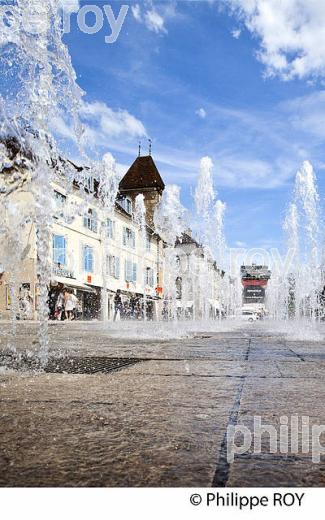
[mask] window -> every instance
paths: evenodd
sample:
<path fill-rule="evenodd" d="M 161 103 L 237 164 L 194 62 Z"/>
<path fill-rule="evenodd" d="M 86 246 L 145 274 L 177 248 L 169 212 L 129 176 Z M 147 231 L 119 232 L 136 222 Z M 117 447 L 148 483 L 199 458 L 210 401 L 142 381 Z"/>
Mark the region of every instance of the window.
<path fill-rule="evenodd" d="M 132 203 L 131 199 L 127 198 L 125 200 L 125 209 L 128 214 L 132 215 Z"/>
<path fill-rule="evenodd" d="M 107 237 L 111 239 L 114 239 L 115 233 L 115 221 L 114 223 L 111 219 L 107 219 L 106 227 L 107 233 Z"/>
<path fill-rule="evenodd" d="M 58 205 L 62 207 L 66 203 L 67 197 L 59 192 L 55 190 L 54 192 L 54 196 L 56 201 Z"/>
<path fill-rule="evenodd" d="M 97 233 L 98 225 L 97 214 L 95 210 L 91 209 L 89 209 L 87 215 L 84 216 L 84 227 L 94 232 L 95 233 Z"/>
<path fill-rule="evenodd" d="M 90 176 L 86 178 L 85 182 L 85 186 L 86 190 L 90 192 L 90 193 L 94 193 L 95 189 L 95 182 L 93 177 L 91 176 Z"/>
<path fill-rule="evenodd" d="M 107 274 L 114 278 L 119 279 L 120 277 L 120 258 L 118 257 L 113 256 L 109 255 L 107 259 Z"/>
<path fill-rule="evenodd" d="M 151 238 L 149 234 L 147 232 L 146 237 L 146 251 L 150 252 L 151 250 Z"/>
<path fill-rule="evenodd" d="M 123 230 L 123 245 L 128 247 L 135 248 L 135 232 L 132 230 L 126 227 L 124 227 Z"/>
<path fill-rule="evenodd" d="M 133 211 L 133 206 L 132 201 L 130 198 L 126 197 L 120 197 L 117 201 L 120 207 L 124 209 L 125 213 L 126 212 L 130 215 L 132 215 Z"/>
<path fill-rule="evenodd" d="M 53 235 L 53 261 L 55 264 L 59 264 L 63 266 L 67 265 L 66 264 L 66 239 L 64 236 L 60 235 Z"/>
<path fill-rule="evenodd" d="M 84 246 L 83 249 L 83 267 L 84 271 L 89 273 L 93 273 L 94 269 L 94 257 L 93 248 L 88 246 Z"/>
<path fill-rule="evenodd" d="M 133 261 L 126 260 L 125 263 L 125 281 L 128 282 L 132 282 L 136 283 L 137 279 L 137 264 L 132 262 Z"/>
<path fill-rule="evenodd" d="M 148 267 L 145 271 L 145 285 L 147 285 L 151 287 L 154 287 L 154 271 L 153 269 Z"/>
<path fill-rule="evenodd" d="M 55 190 L 54 191 L 54 199 L 55 205 L 54 214 L 55 218 L 64 218 L 64 215 L 67 198 L 66 196 Z"/>

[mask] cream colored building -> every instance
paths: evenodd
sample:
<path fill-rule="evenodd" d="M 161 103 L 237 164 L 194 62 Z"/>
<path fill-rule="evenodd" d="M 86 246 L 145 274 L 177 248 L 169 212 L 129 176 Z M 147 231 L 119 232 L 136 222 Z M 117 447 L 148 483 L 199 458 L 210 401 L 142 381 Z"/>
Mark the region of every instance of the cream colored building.
<path fill-rule="evenodd" d="M 56 174 L 51 185 L 53 192 L 53 223 L 51 228 L 49 254 L 48 260 L 51 267 L 51 280 L 49 290 L 50 317 L 54 317 L 57 295 L 65 289 L 72 290 L 77 296 L 81 305 L 79 310 L 83 319 L 98 319 L 111 320 L 114 316 L 114 297 L 117 290 L 121 290 L 122 300 L 127 305 L 133 299 L 146 306 L 148 319 L 158 319 L 159 303 L 162 297 L 162 270 L 163 242 L 148 224 L 144 231 L 134 222 L 134 197 L 125 194 L 118 197 L 115 205 L 109 214 L 100 204 L 96 195 L 96 184 L 92 186 L 88 193 L 78 187 L 77 183 L 67 182 L 65 175 Z M 38 291 L 35 224 L 31 224 L 29 231 L 24 237 L 28 251 L 27 256 L 20 262 L 17 258 L 17 273 L 10 272 L 10 276 L 0 270 L 0 318 L 8 319 L 14 314 L 23 319 L 37 319 Z M 33 206 L 32 197 L 28 193 L 17 192 L 16 196 L 20 198 L 21 207 Z M 135 162 L 136 166 L 143 161 L 149 162 L 151 167 L 156 170 L 153 159 L 140 157 Z M 67 168 L 76 168 L 70 162 Z M 147 180 L 150 185 L 150 174 Z"/>
<path fill-rule="evenodd" d="M 154 212 L 161 199 L 165 186 L 151 155 L 137 157 L 119 184 L 119 195 L 110 210 L 102 205 L 98 193 L 98 180 L 87 177 L 87 190 L 76 180 L 85 170 L 64 159 L 54 169 L 48 189 L 53 193 L 44 199 L 53 205 L 47 211 L 51 225 L 49 236 L 49 256 L 45 264 L 49 266 L 49 301 L 50 319 L 57 318 L 56 312 L 58 297 L 64 290 L 74 291 L 80 303 L 78 313 L 82 319 L 114 320 L 114 300 L 117 290 L 121 292 L 126 317 L 134 317 L 133 309 L 138 309 L 138 317 L 143 317 L 141 309 L 146 309 L 146 318 L 154 319 L 166 318 L 165 307 L 175 295 L 177 302 L 169 316 L 183 318 L 215 318 L 222 310 L 222 274 L 211 257 L 205 255 L 201 245 L 187 233 L 175 244 L 175 254 L 178 258 L 180 270 L 171 273 L 162 240 L 154 231 Z M 41 263 L 37 257 L 37 236 L 34 211 L 35 204 L 30 183 L 26 182 L 17 185 L 10 195 L 11 203 L 17 200 L 22 226 L 13 218 L 9 227 L 11 238 L 3 247 L 14 261 L 1 269 L 1 249 L 0 254 L 0 317 L 5 320 L 16 316 L 22 319 L 37 319 L 39 294 L 42 287 L 37 273 Z M 134 218 L 135 199 L 139 194 L 143 195 L 146 212 L 146 228 L 141 230 Z M 20 172 L 21 156 L 16 163 L 14 157 L 6 179 L 15 179 Z M 166 288 L 164 282 L 164 273 L 166 273 Z M 167 288 L 167 272 L 169 279 Z"/>
<path fill-rule="evenodd" d="M 219 269 L 214 260 L 192 236 L 190 229 L 180 237 L 176 243 L 175 250 L 177 257 L 179 275 L 176 282 L 177 292 L 177 299 L 178 313 L 180 317 L 199 319 L 215 319 L 221 316 L 224 309 L 224 304 L 222 292 L 222 286 L 225 273 Z"/>
<path fill-rule="evenodd" d="M 79 189 L 74 187 L 73 192 L 67 193 L 59 184 L 53 186 L 59 215 L 54 223 L 52 233 L 52 288 L 55 295 L 57 285 L 74 289 L 82 306 L 82 316 L 87 319 L 114 319 L 114 297 L 117 290 L 121 291 L 123 300 L 127 304 L 131 298 L 146 299 L 146 306 L 151 308 L 148 316 L 155 319 L 159 311 L 157 303 L 161 297 L 162 275 L 161 271 L 162 241 L 148 225 L 145 230 L 141 230 L 134 220 L 134 200 L 126 195 L 119 195 L 111 214 L 101 207 L 96 198 L 96 191 L 94 187 L 93 196 L 83 198 Z M 69 219 L 65 218 L 65 206 L 72 206 L 72 213 L 77 210 L 79 214 L 68 224 Z"/>

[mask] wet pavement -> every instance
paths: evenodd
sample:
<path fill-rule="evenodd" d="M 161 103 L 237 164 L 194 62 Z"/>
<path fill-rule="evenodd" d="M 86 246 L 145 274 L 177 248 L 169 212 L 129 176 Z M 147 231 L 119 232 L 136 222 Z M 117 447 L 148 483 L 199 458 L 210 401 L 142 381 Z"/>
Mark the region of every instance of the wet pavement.
<path fill-rule="evenodd" d="M 298 441 L 302 434 L 300 418 L 308 415 L 311 424 L 325 424 L 325 342 L 291 341 L 283 334 L 273 334 L 263 328 L 249 324 L 245 327 L 197 333 L 188 338 L 163 338 L 156 340 L 136 334 L 127 338 L 111 334 L 99 324 L 71 323 L 50 326 L 51 363 L 46 371 L 34 371 L 25 362 L 24 369 L 0 369 L 0 486 L 166 486 L 170 487 L 207 486 L 325 486 L 325 458 L 318 464 L 312 462 L 310 453 L 281 452 L 278 438 L 276 453 L 270 453 L 268 436 L 262 438 L 262 453 L 255 453 L 251 446 L 245 453 L 235 455 L 233 463 L 227 460 L 227 426 L 244 425 L 252 431 L 254 415 L 261 417 L 262 424 L 273 425 L 279 433 L 281 417 L 298 416 Z M 18 326 L 15 340 L 9 340 L 9 326 L 1 326 L 0 347 L 9 360 L 14 348 L 28 359 L 37 346 L 34 324 L 22 324 Z M 75 360 L 70 366 L 66 359 L 67 355 Z M 325 447 L 325 434 L 321 439 Z"/>

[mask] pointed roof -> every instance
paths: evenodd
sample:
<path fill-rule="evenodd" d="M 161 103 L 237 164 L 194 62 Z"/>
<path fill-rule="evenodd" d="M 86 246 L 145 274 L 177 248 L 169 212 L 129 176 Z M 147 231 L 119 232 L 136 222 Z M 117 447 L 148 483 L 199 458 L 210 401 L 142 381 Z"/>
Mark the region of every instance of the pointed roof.
<path fill-rule="evenodd" d="M 151 156 L 139 156 L 134 162 L 121 181 L 119 187 L 121 191 L 136 190 L 138 189 L 153 188 L 164 191 L 165 185 L 155 164 Z"/>

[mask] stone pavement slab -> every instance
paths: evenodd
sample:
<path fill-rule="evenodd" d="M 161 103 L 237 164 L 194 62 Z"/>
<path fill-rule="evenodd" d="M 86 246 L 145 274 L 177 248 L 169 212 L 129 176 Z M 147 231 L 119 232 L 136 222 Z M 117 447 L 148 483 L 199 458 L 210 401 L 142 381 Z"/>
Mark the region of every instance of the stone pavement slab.
<path fill-rule="evenodd" d="M 187 337 L 173 337 L 175 330 L 160 331 L 159 341 L 147 332 L 141 336 L 138 328 L 127 330 L 126 337 L 117 330 L 104 329 L 101 324 L 73 324 L 50 326 L 50 353 L 85 358 L 102 356 L 106 358 L 135 358 L 139 363 L 106 373 L 87 374 L 50 373 L 0 369 L 0 486 L 279 486 L 324 485 L 325 466 L 323 458 L 319 464 L 312 463 L 310 454 L 270 453 L 267 437 L 263 438 L 261 455 L 254 453 L 252 447 L 231 462 L 227 461 L 227 426 L 243 425 L 253 429 L 255 416 L 260 416 L 263 423 L 279 429 L 281 416 L 309 416 L 312 424 L 325 424 L 325 363 L 322 344 L 315 342 L 291 342 L 282 334 L 272 334 L 259 326 L 216 331 L 196 332 Z M 21 353 L 37 350 L 36 325 L 23 323 L 18 325 L 16 338 L 10 338 L 9 327 L 0 329 L 0 351 L 15 347 Z"/>

